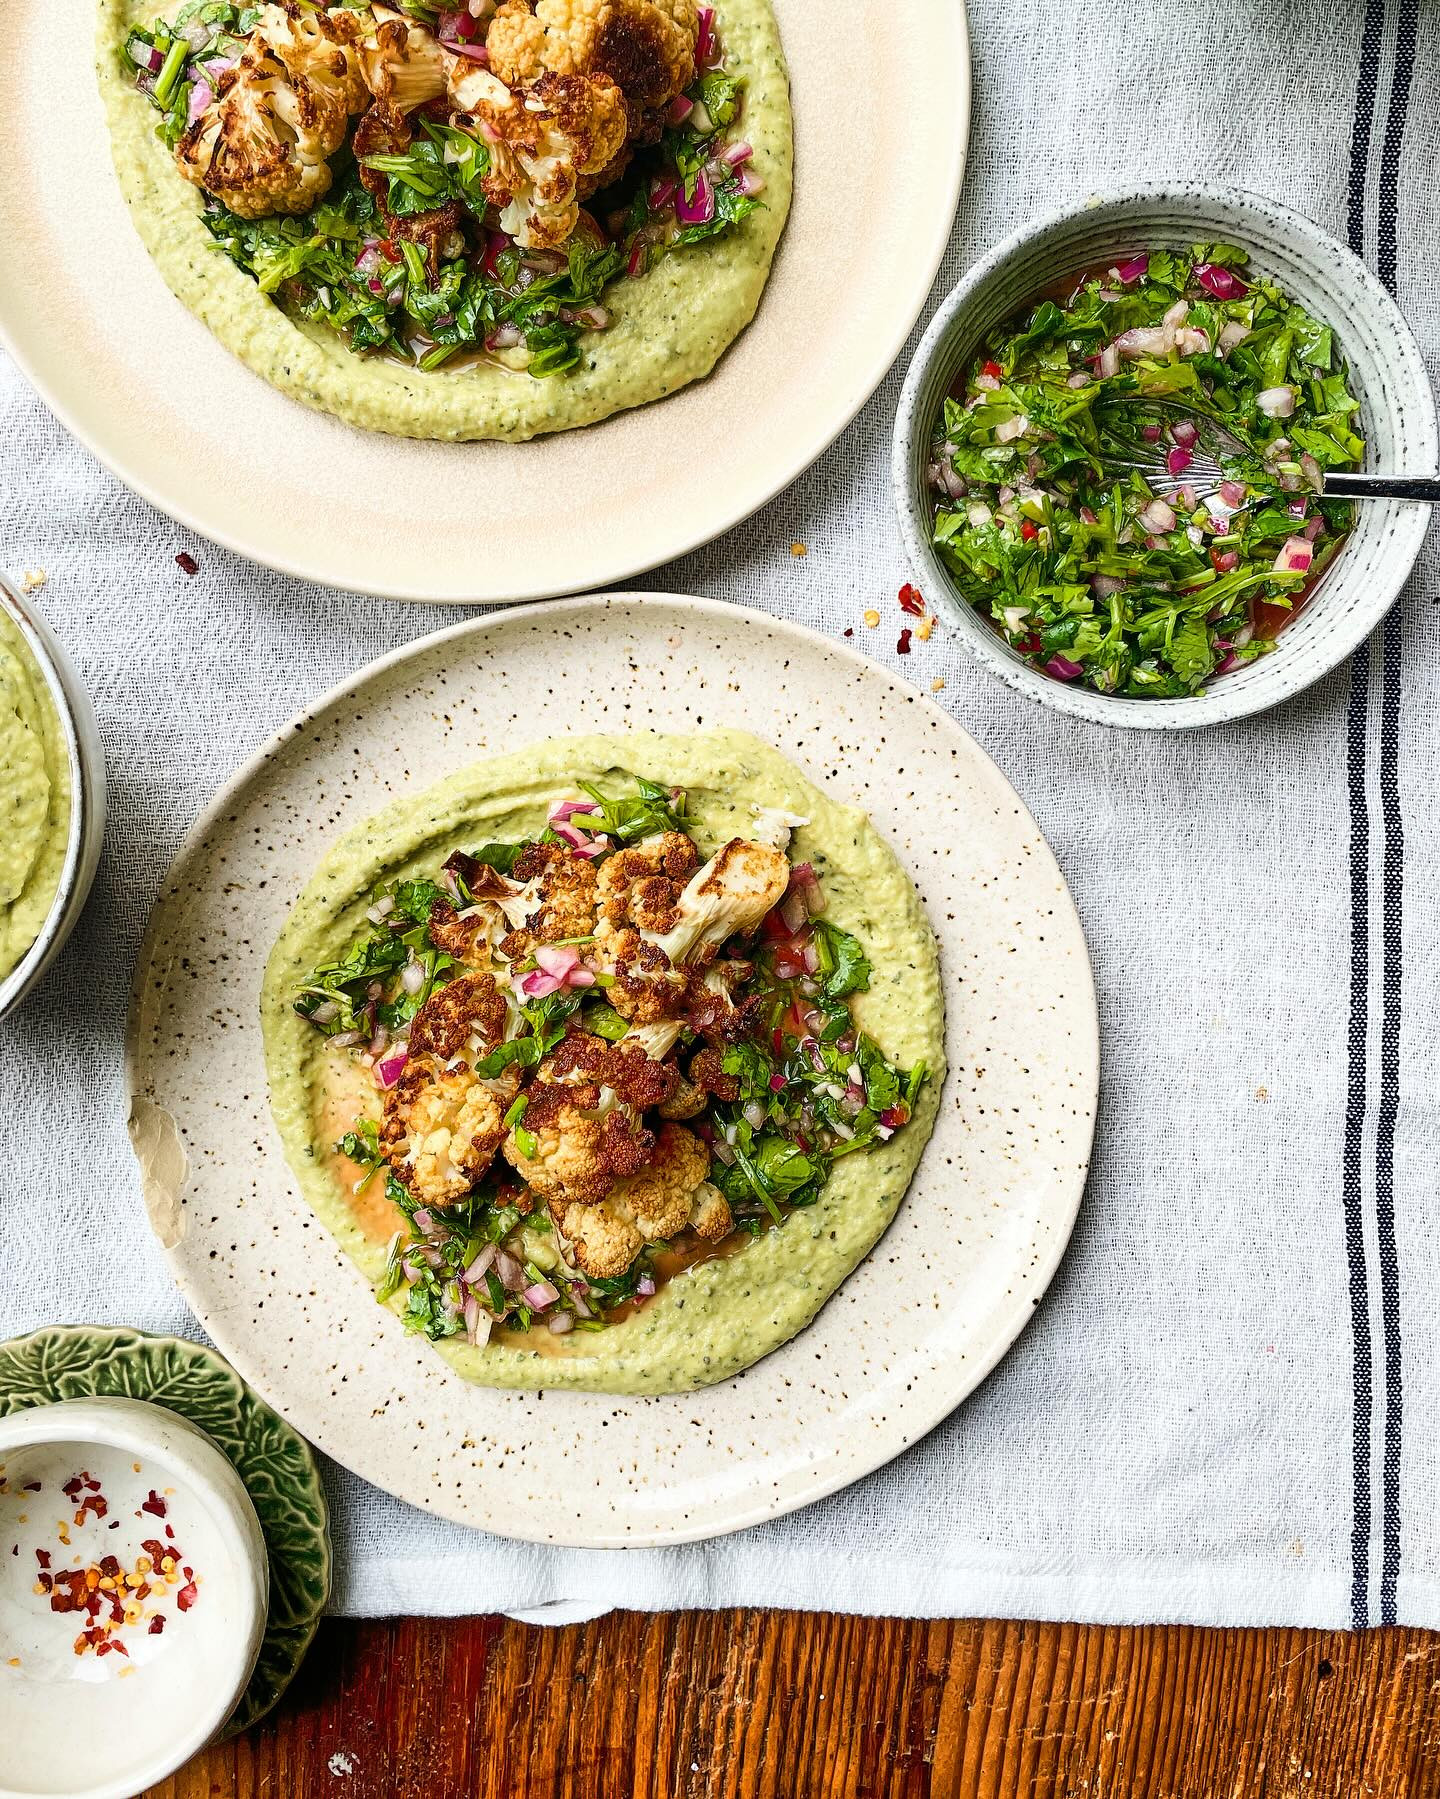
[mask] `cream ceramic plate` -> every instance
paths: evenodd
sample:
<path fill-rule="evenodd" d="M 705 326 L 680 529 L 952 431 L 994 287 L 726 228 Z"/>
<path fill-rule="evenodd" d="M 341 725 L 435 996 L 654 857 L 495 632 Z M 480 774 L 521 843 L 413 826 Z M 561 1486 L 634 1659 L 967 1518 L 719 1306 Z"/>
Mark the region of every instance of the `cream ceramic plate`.
<path fill-rule="evenodd" d="M 706 601 L 622 594 L 495 614 L 399 651 L 302 715 L 240 772 L 197 824 L 171 873 L 140 954 L 128 1042 L 133 1130 L 152 1218 L 188 1300 L 236 1368 L 298 1429 L 337 1460 L 406 1500 L 498 1533 L 593 1547 L 682 1541 L 752 1524 L 823 1496 L 893 1457 L 947 1414 L 988 1372 L 1030 1316 L 1066 1244 L 1080 1198 L 1092 1135 L 1098 1064 L 1095 999 L 1085 943 L 1061 874 L 1023 805 L 993 765 L 943 711 L 872 663 L 800 628 Z M 805 1333 L 736 1379 L 693 1394 L 640 1400 L 550 1392 L 544 1398 L 467 1386 L 385 1309 L 298 1198 L 267 1110 L 257 1009 L 265 959 L 295 897 L 329 842 L 407 789 L 419 790 L 467 762 L 568 731 L 680 730 L 716 723 L 768 736 L 838 800 L 866 807 L 915 880 L 941 944 L 950 1070 L 935 1131 L 894 1225 Z"/>
<path fill-rule="evenodd" d="M 356 431 L 285 398 L 230 356 L 168 290 L 133 230 L 113 172 L 93 67 L 93 0 L 50 0 L 7 9 L 5 55 L 0 60 L 0 241 L 17 246 L 0 285 L 0 335 L 60 419 L 128 484 L 183 524 L 272 567 L 340 587 L 426 601 L 508 601 L 603 585 L 675 557 L 731 528 L 794 479 L 847 424 L 887 372 L 922 308 L 949 234 L 960 188 L 969 113 L 968 37 L 962 0 L 849 0 L 839 10 L 807 0 L 774 0 L 792 76 L 797 141 L 795 203 L 757 318 L 706 382 L 597 426 L 524 445 L 417 443 Z"/>

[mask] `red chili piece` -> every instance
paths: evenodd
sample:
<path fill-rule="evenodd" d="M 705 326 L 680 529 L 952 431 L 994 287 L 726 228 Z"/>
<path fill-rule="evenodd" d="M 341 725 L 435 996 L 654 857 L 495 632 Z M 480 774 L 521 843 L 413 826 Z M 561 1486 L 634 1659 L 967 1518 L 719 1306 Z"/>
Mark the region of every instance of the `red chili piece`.
<path fill-rule="evenodd" d="M 198 573 L 199 566 L 195 559 L 187 552 L 181 552 L 176 554 L 175 561 L 185 574 L 192 577 Z"/>
<path fill-rule="evenodd" d="M 914 616 L 924 616 L 925 604 L 922 593 L 912 584 L 907 583 L 899 590 L 898 599 L 902 610 Z"/>
<path fill-rule="evenodd" d="M 1022 540 L 1031 541 L 1038 537 L 1038 528 L 1030 519 L 1022 520 L 1021 531 Z"/>
<path fill-rule="evenodd" d="M 988 360 L 983 364 L 982 371 L 987 377 L 996 380 L 1002 380 L 1004 375 L 1003 367 L 993 360 Z"/>
<path fill-rule="evenodd" d="M 910 654 L 911 648 L 912 630 L 907 626 L 901 630 L 897 643 L 897 652 L 902 655 Z"/>

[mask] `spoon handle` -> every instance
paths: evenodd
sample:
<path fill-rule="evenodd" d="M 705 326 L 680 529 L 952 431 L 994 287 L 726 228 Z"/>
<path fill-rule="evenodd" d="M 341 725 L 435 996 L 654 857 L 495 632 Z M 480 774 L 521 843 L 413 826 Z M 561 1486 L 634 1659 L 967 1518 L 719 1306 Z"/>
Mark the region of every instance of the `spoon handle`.
<path fill-rule="evenodd" d="M 1323 492 L 1326 497 L 1366 499 L 1394 499 L 1423 502 L 1440 503 L 1440 476 L 1409 476 L 1340 472 L 1325 474 Z"/>

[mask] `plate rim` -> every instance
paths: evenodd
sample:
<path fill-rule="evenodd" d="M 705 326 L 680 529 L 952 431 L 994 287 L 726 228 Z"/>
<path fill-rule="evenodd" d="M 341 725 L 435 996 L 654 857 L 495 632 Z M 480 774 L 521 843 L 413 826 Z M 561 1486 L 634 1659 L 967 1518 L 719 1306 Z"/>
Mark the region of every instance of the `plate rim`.
<path fill-rule="evenodd" d="M 841 1491 L 894 1461 L 936 1428 L 977 1390 L 1017 1341 L 1043 1301 L 1070 1244 L 1089 1179 L 1098 1120 L 1101 1061 L 1098 993 L 1088 941 L 1069 883 L 1028 806 L 996 762 L 945 708 L 860 650 L 794 621 L 759 612 L 757 621 L 904 690 L 910 703 L 939 718 L 987 766 L 1054 865 L 1064 905 L 1082 951 L 1083 988 L 1077 990 L 1084 1036 L 1075 1045 L 1084 1111 L 1084 1156 L 1062 1180 L 1063 1212 L 1057 1212 L 1053 1240 L 983 1356 L 967 1359 L 963 1384 L 946 1383 L 901 1433 L 901 1441 L 877 1433 L 875 1444 L 838 1470 L 808 1475 L 795 1491 L 777 1499 L 761 1494 L 722 1523 L 690 1521 L 648 1527 L 643 1535 L 615 1531 L 603 1525 L 564 1526 L 543 1536 L 465 1515 L 444 1501 L 417 1509 L 493 1536 L 549 1548 L 648 1549 L 718 1539 L 791 1514 Z M 289 741 L 364 684 L 465 634 L 483 638 L 487 633 L 533 622 L 556 625 L 586 611 L 630 607 L 642 618 L 649 608 L 668 605 L 736 627 L 752 616 L 747 610 L 713 599 L 670 592 L 625 591 L 575 595 L 468 616 L 385 653 L 305 704 L 245 759 L 196 817 L 162 878 L 137 952 L 127 1006 L 122 1066 L 128 1119 L 144 1096 L 140 1045 L 143 996 L 161 946 L 162 904 L 183 883 L 184 870 L 215 822 Z M 182 1298 L 241 1378 L 302 1437 L 282 1401 L 249 1370 L 249 1345 L 203 1311 L 174 1247 L 159 1242 L 146 1205 L 146 1218 Z M 314 1448 L 353 1474 L 405 1504 L 417 1505 L 316 1439 Z"/>
<path fill-rule="evenodd" d="M 596 546 L 588 579 L 592 589 L 631 579 L 696 551 L 751 519 L 815 464 L 850 426 L 894 368 L 913 330 L 924 314 L 952 232 L 963 192 L 973 117 L 973 47 L 967 0 L 948 0 L 955 7 L 958 56 L 954 114 L 955 129 L 945 176 L 946 206 L 937 210 L 934 234 L 917 266 L 924 269 L 924 282 L 912 314 L 897 316 L 897 326 L 883 338 L 883 362 L 878 353 L 854 403 L 843 417 L 822 425 L 819 441 L 808 435 L 805 453 L 787 473 L 779 473 L 758 496 L 746 497 L 738 513 L 725 506 L 712 523 L 692 528 L 682 522 L 672 538 L 657 549 L 653 518 L 643 540 L 650 547 L 616 555 Z M 47 390 L 10 331 L 0 307 L 0 343 L 49 412 L 121 484 L 178 526 L 254 565 L 315 585 L 395 602 L 466 607 L 516 605 L 566 594 L 574 588 L 521 582 L 504 591 L 462 595 L 351 580 L 338 587 L 335 576 L 306 558 L 259 556 L 231 531 L 216 532 L 199 521 L 189 506 L 167 502 L 148 480 L 135 479 L 124 471 L 124 439 L 119 437 L 113 452 L 102 447 L 95 434 Z M 746 325 L 742 338 L 763 315 L 770 282 L 768 277 L 755 318 Z M 112 168 L 113 202 L 123 208 L 125 202 Z M 663 404 L 663 400 L 625 411 L 644 411 Z M 216 341 L 215 352 L 228 357 L 231 353 Z M 776 253 L 784 251 L 784 232 Z M 509 447 L 523 452 L 524 443 Z"/>

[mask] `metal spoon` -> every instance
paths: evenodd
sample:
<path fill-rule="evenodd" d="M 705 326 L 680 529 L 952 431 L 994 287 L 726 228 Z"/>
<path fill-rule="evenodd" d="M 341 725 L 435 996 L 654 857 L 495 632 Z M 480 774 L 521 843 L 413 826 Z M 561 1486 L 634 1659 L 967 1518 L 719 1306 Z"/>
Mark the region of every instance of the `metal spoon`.
<path fill-rule="evenodd" d="M 1102 453 L 1101 460 L 1106 470 L 1138 471 L 1156 496 L 1168 498 L 1186 489 L 1199 496 L 1213 494 L 1228 477 L 1219 457 L 1255 459 L 1256 452 L 1212 418 L 1171 402 L 1151 400 L 1149 405 L 1192 423 L 1198 433 L 1194 446 L 1188 446 L 1190 459 L 1183 471 L 1173 474 L 1168 467 L 1169 447 L 1142 442 L 1122 444 L 1132 455 L 1119 456 Z M 1392 499 L 1425 503 L 1440 503 L 1440 475 L 1397 475 L 1334 471 L 1322 473 L 1322 484 L 1317 497 L 1356 499 Z M 1302 491 L 1315 496 L 1313 487 Z"/>

